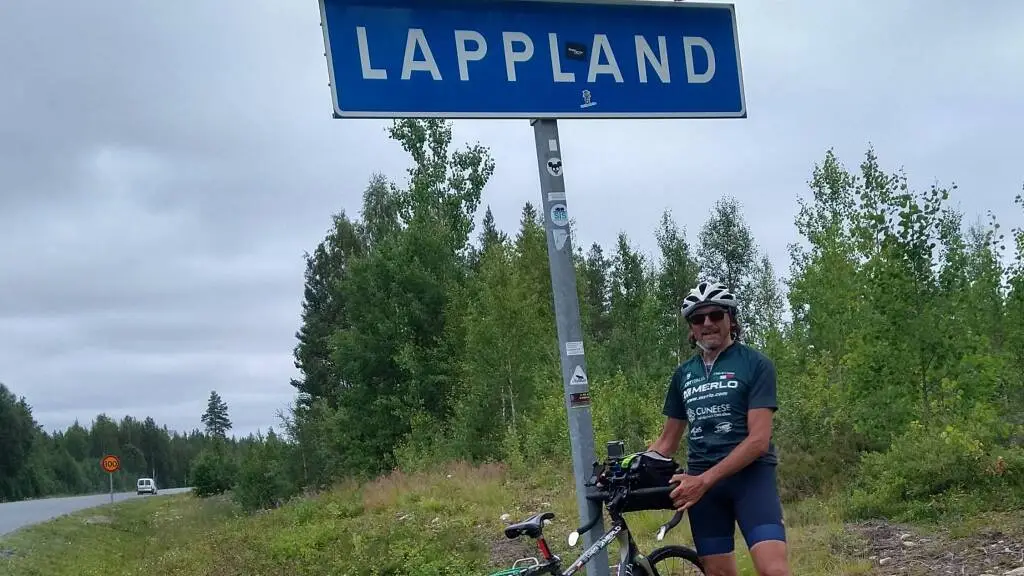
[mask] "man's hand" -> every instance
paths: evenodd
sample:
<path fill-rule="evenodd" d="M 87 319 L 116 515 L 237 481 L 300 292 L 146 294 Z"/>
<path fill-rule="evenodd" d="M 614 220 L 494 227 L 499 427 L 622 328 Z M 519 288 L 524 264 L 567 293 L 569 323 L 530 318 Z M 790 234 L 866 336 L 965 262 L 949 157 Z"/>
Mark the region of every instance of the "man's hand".
<path fill-rule="evenodd" d="M 670 493 L 670 497 L 677 510 L 681 511 L 686 510 L 702 498 L 711 486 L 709 479 L 703 475 L 692 476 L 687 474 L 680 474 L 672 476 L 670 483 L 678 482 L 680 484 Z"/>

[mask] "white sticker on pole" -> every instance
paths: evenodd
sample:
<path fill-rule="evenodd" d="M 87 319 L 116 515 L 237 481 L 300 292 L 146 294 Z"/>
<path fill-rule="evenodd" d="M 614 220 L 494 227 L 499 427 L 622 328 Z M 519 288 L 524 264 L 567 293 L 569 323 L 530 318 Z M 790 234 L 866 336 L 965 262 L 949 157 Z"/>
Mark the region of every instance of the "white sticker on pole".
<path fill-rule="evenodd" d="M 581 365 L 576 365 L 574 372 L 570 380 L 570 385 L 577 386 L 588 386 L 588 379 Z"/>
<path fill-rule="evenodd" d="M 566 343 L 566 356 L 577 356 L 584 355 L 584 347 L 582 341 L 571 341 Z"/>
<path fill-rule="evenodd" d="M 552 157 L 547 160 L 546 165 L 547 170 L 552 177 L 560 177 L 562 174 L 562 160 L 558 157 Z"/>
<path fill-rule="evenodd" d="M 553 224 L 563 227 L 568 225 L 569 220 L 567 212 L 567 207 L 563 204 L 556 204 L 552 206 L 550 213 L 550 217 Z"/>
<path fill-rule="evenodd" d="M 566 199 L 566 194 L 563 192 L 552 192 L 548 194 L 548 202 L 564 202 Z"/>
<path fill-rule="evenodd" d="M 561 251 L 564 249 L 568 238 L 568 231 L 563 229 L 554 229 L 552 232 L 556 250 Z"/>

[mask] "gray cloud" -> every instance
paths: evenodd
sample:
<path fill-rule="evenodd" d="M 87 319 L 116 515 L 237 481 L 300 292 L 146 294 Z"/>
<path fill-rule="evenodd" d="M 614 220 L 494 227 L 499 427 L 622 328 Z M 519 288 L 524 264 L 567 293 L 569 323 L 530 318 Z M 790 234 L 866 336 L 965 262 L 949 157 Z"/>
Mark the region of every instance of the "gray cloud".
<path fill-rule="evenodd" d="M 339 208 L 356 215 L 362 190 L 374 170 L 404 181 L 405 155 L 384 133 L 384 121 L 333 121 L 316 2 L 246 1 L 107 4 L 18 0 L 0 6 L 0 308 L 0 379 L 29 398 L 44 426 L 57 427 L 98 414 L 151 416 L 177 429 L 197 428 L 209 389 L 217 388 L 230 406 L 239 433 L 277 423 L 273 414 L 291 400 L 293 335 L 299 323 L 304 250 L 312 250 Z M 832 146 L 852 169 L 872 142 L 888 169 L 904 166 L 916 185 L 956 181 L 963 191 L 956 198 L 971 219 L 991 207 L 1010 225 L 1023 223 L 1011 204 L 1024 176 L 1019 167 L 1019 134 L 1024 133 L 1024 4 L 1009 1 L 976 5 L 952 2 L 840 3 L 736 1 L 749 116 L 748 120 L 561 122 L 570 214 L 578 222 L 579 242 L 610 245 L 620 229 L 645 251 L 654 252 L 653 230 L 663 209 L 670 208 L 693 239 L 715 200 L 725 193 L 737 196 L 758 239 L 783 273 L 788 267 L 786 244 L 798 240 L 791 221 L 813 165 Z M 539 200 L 531 129 L 526 121 L 457 122 L 456 137 L 489 145 L 498 162 L 497 173 L 484 198 L 505 230 L 515 229 L 523 202 Z"/>

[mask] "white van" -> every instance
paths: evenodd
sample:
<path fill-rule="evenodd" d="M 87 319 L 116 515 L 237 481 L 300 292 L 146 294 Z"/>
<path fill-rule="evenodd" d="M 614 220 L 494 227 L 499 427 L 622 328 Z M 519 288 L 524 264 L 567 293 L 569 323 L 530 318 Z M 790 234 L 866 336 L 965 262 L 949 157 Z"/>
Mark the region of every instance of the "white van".
<path fill-rule="evenodd" d="M 144 493 L 148 493 L 154 495 L 158 493 L 155 481 L 151 478 L 141 478 L 137 480 L 137 495 L 141 495 Z"/>

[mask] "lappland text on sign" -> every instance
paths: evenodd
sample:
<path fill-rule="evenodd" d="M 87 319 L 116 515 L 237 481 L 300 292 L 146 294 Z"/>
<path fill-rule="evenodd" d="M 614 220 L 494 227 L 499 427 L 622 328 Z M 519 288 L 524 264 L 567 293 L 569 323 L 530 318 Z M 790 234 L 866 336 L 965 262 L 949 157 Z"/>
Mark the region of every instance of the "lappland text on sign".
<path fill-rule="evenodd" d="M 663 35 L 656 36 L 656 50 L 644 35 L 634 35 L 632 47 L 618 47 L 619 55 L 626 53 L 636 58 L 620 62 L 607 35 L 598 33 L 593 36 L 586 82 L 595 83 L 600 75 L 609 75 L 618 83 L 624 83 L 623 65 L 628 62 L 628 70 L 640 84 L 645 84 L 655 76 L 663 85 L 672 83 L 672 54 L 682 58 L 685 64 L 685 75 L 687 84 L 706 84 L 714 78 L 716 68 L 714 50 L 705 38 L 698 36 L 683 36 L 671 39 Z M 420 28 L 408 28 L 403 61 L 399 72 L 401 80 L 410 80 L 414 73 L 429 74 L 434 81 L 444 80 L 433 49 L 443 46 L 444 56 L 454 57 L 458 64 L 460 81 L 470 81 L 470 63 L 484 60 L 490 50 L 484 34 L 474 30 L 455 30 L 452 38 L 435 39 L 430 43 L 424 30 Z M 515 31 L 503 31 L 501 41 L 507 81 L 517 82 L 517 65 L 531 61 L 536 56 L 536 45 L 530 35 Z M 356 26 L 356 33 L 363 80 L 388 80 L 389 68 L 373 61 L 370 41 L 366 27 Z M 563 71 L 561 60 L 561 45 L 557 33 L 548 33 L 547 41 L 553 81 L 557 83 L 577 83 L 576 73 Z M 695 51 L 703 50 L 706 63 L 702 71 L 695 70 Z"/>

